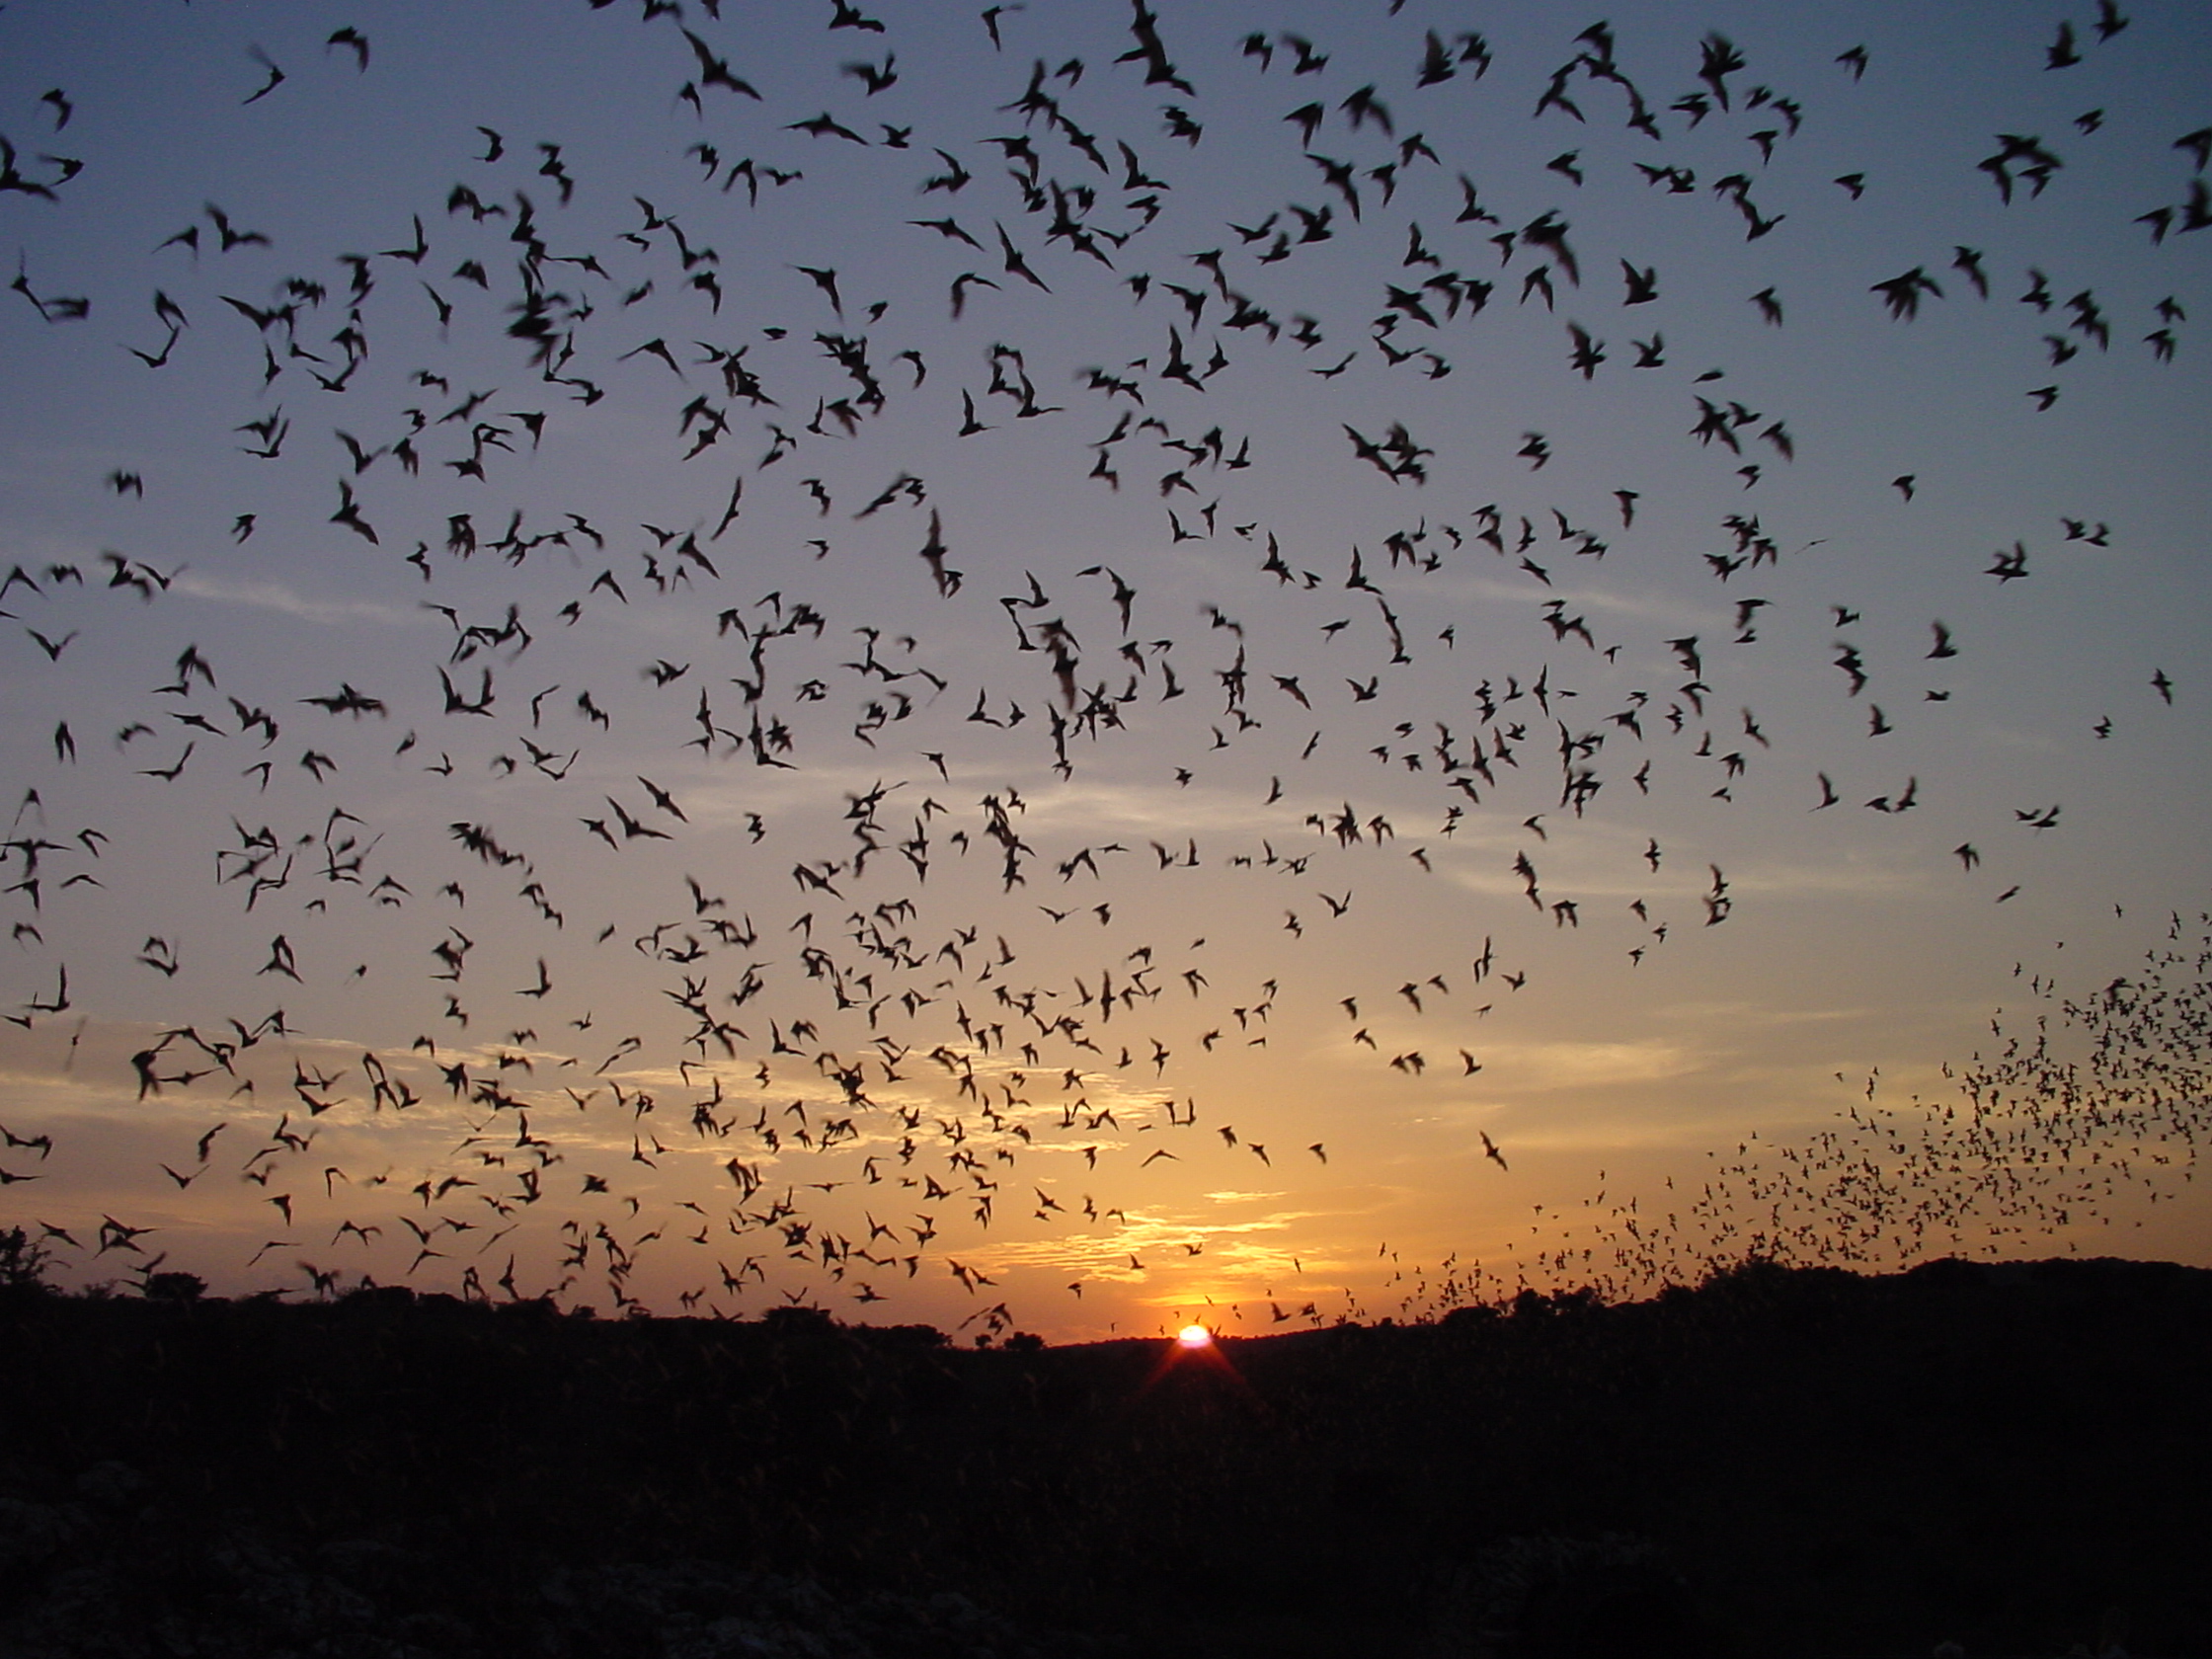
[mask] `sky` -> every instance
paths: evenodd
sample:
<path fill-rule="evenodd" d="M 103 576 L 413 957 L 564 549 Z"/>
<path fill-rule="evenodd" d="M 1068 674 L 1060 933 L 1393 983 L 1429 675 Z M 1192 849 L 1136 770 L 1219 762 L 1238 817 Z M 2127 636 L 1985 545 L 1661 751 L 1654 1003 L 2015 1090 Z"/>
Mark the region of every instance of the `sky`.
<path fill-rule="evenodd" d="M 25 1225 L 78 1286 L 192 1271 L 220 1293 L 333 1294 L 357 1284 L 738 1317 L 796 1301 L 848 1319 L 1074 1340 L 1205 1322 L 1247 1333 L 1580 1284 L 1629 1296 L 1748 1254 L 1878 1268 L 1944 1254 L 2212 1257 L 2202 1186 L 2207 640 L 2209 27 L 2197 9 L 1891 5 L 1618 5 L 1605 17 L 1423 4 L 819 3 L 15 4 L 0 16 L 0 251 L 17 255 L 0 339 L 16 395 L 0 408 L 0 793 L 10 817 L 0 967 L 0 1224 Z"/>

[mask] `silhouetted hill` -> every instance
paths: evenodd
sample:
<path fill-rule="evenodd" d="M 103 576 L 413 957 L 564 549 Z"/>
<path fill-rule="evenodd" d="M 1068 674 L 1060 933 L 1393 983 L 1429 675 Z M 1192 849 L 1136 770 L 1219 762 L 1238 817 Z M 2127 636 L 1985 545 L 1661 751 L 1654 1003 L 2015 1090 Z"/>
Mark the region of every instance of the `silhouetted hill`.
<path fill-rule="evenodd" d="M 1098 1655 L 1915 1655 L 1954 1639 L 1970 1654 L 2212 1655 L 2211 1273 L 2160 1264 L 2067 1261 L 1988 1267 L 1938 1262 L 1893 1278 L 1751 1266 L 1644 1304 L 1608 1307 L 1575 1296 L 1453 1313 L 1439 1322 L 1224 1340 L 1212 1355 L 1168 1355 L 1157 1342 L 957 1350 L 927 1327 L 855 1328 L 795 1308 L 756 1322 L 582 1320 L 533 1302 L 493 1307 L 387 1289 L 309 1305 L 248 1301 L 63 1298 L 27 1285 L 0 1294 L 0 1654 L 402 1656 Z"/>

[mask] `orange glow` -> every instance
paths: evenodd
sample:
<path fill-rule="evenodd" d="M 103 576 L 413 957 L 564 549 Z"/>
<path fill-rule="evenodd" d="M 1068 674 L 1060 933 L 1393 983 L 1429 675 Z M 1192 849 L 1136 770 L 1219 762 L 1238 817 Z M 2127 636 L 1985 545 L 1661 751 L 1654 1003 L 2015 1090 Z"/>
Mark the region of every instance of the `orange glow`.
<path fill-rule="evenodd" d="M 1196 1322 L 1180 1327 L 1157 1352 L 1157 1358 L 1138 1392 L 1142 1395 L 1162 1384 L 1205 1388 L 1221 1382 L 1248 1395 L 1250 1386 L 1239 1374 L 1216 1330 Z"/>

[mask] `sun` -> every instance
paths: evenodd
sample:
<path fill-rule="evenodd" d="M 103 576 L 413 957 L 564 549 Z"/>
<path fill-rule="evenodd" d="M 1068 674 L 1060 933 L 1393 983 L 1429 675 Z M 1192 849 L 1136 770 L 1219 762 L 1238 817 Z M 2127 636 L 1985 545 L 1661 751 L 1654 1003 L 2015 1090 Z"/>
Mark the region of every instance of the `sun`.
<path fill-rule="evenodd" d="M 1142 1390 L 1148 1390 L 1156 1385 L 1179 1382 L 1182 1386 L 1202 1386 L 1223 1383 L 1249 1393 L 1249 1386 L 1239 1375 L 1217 1332 L 1206 1324 L 1194 1322 L 1175 1328 L 1169 1341 L 1160 1350 Z"/>

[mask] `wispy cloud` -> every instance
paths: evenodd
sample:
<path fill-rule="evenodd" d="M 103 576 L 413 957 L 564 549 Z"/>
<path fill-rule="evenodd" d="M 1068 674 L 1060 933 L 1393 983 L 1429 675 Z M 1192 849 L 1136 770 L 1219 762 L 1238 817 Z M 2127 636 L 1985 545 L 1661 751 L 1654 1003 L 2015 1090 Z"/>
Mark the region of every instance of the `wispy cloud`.
<path fill-rule="evenodd" d="M 424 621 L 421 613 L 377 601 L 309 598 L 278 582 L 264 580 L 224 581 L 188 571 L 173 579 L 172 591 L 216 603 L 275 611 L 304 620 L 333 626 L 366 621 L 397 625 L 415 625 Z"/>
<path fill-rule="evenodd" d="M 1587 1043 L 1582 1042 L 1493 1043 L 1486 1046 L 1485 1061 L 1496 1071 L 1509 1068 L 1521 1087 L 1549 1090 L 1658 1081 L 1700 1069 L 1706 1062 L 1702 1053 L 1687 1045 L 1659 1038 L 1632 1042 Z"/>

